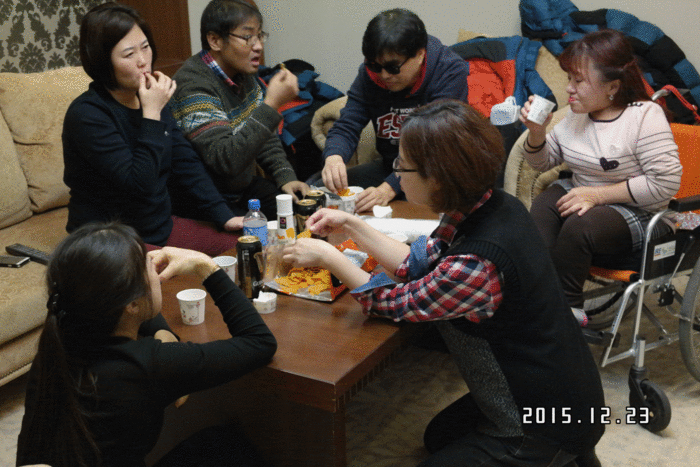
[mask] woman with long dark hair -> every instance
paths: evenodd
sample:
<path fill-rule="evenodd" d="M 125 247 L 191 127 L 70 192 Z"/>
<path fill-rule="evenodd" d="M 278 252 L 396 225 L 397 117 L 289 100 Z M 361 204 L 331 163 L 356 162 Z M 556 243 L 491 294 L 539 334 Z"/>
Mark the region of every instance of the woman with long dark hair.
<path fill-rule="evenodd" d="M 175 82 L 152 67 L 157 55 L 150 28 L 135 9 L 109 1 L 92 9 L 82 19 L 80 33 L 80 58 L 85 71 L 94 80 L 87 91 L 73 101 L 67 111 L 63 128 L 64 180 L 70 189 L 70 198 L 67 228 L 69 232 L 88 222 L 118 220 L 134 227 L 147 244 L 188 248 L 216 255 L 235 246 L 237 237 L 217 230 L 212 223 L 220 229 L 229 231 L 241 229 L 240 218 L 236 218 L 216 188 L 197 154 L 179 129 L 171 113 L 168 102 L 176 88 Z M 173 215 L 174 211 L 196 217 L 198 221 Z"/>
<path fill-rule="evenodd" d="M 618 30 L 601 30 L 587 35 L 570 45 L 559 58 L 560 66 L 568 74 L 569 112 L 548 134 L 546 126 L 551 120 L 551 114 L 541 126 L 527 119 L 530 109 L 530 101 L 523 106 L 521 120 L 530 131 L 524 147 L 524 156 L 535 169 L 545 171 L 566 162 L 573 177 L 556 181 L 534 200 L 531 212 L 554 261 L 570 305 L 575 308 L 583 307 L 583 286 L 595 255 L 631 255 L 642 248 L 645 229 L 654 214 L 664 209 L 679 187 L 682 170 L 675 141 L 662 108 L 650 100 L 630 43 Z M 655 226 L 654 238 L 670 231 L 675 223 L 669 216 Z"/>
<path fill-rule="evenodd" d="M 162 427 L 165 407 L 187 394 L 231 381 L 268 362 L 276 350 L 276 341 L 250 302 L 211 258 L 200 252 L 169 247 L 147 253 L 144 244 L 133 228 L 122 224 L 90 223 L 77 229 L 56 248 L 47 267 L 48 311 L 37 354 L 30 371 L 25 404 L 25 413 L 18 441 L 17 465 L 44 463 L 53 466 L 140 466 L 155 444 Z M 160 313 L 162 301 L 160 282 L 182 274 L 196 275 L 212 296 L 233 337 L 205 344 L 179 343 Z M 244 462 L 245 458 L 256 459 L 245 441 L 226 432 L 226 442 L 221 446 L 232 465 L 261 465 L 258 461 Z M 202 458 L 195 465 L 210 465 Z"/>

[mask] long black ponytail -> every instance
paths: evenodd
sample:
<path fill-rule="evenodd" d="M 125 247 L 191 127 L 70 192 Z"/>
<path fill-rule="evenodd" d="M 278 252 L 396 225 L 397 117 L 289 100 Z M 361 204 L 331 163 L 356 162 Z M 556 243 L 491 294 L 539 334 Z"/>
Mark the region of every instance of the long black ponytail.
<path fill-rule="evenodd" d="M 93 223 L 77 229 L 56 248 L 47 267 L 48 313 L 39 342 L 38 352 L 34 361 L 29 384 L 36 384 L 30 401 L 28 390 L 27 407 L 33 406 L 23 423 L 22 433 L 18 441 L 18 460 L 23 459 L 50 464 L 54 467 L 67 466 L 95 466 L 100 464 L 100 454 L 89 428 L 90 404 L 84 403 L 94 397 L 95 381 L 86 369 L 89 363 L 99 356 L 100 342 L 112 334 L 127 304 L 150 294 L 146 270 L 146 248 L 133 228 L 118 223 L 102 224 Z"/>

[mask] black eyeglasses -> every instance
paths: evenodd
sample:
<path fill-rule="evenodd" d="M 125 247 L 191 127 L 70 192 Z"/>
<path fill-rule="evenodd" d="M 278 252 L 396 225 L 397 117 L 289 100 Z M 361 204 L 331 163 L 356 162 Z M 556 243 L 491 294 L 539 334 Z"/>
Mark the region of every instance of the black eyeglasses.
<path fill-rule="evenodd" d="M 411 58 L 408 58 L 399 64 L 397 61 L 391 61 L 382 65 L 378 63 L 374 62 L 366 62 L 366 67 L 371 71 L 378 74 L 381 73 L 382 69 L 386 70 L 388 74 L 394 75 L 398 75 L 401 71 L 401 67 Z"/>
<path fill-rule="evenodd" d="M 394 173 L 395 173 L 419 172 L 418 171 L 417 169 L 405 169 L 401 167 L 399 162 L 399 158 L 398 157 L 393 160 L 392 167 Z"/>
<path fill-rule="evenodd" d="M 254 35 L 247 35 L 243 36 L 232 33 L 228 33 L 228 35 L 241 39 L 245 41 L 247 46 L 253 46 L 256 42 L 265 43 L 269 37 L 269 33 L 265 32 L 261 32 Z"/>

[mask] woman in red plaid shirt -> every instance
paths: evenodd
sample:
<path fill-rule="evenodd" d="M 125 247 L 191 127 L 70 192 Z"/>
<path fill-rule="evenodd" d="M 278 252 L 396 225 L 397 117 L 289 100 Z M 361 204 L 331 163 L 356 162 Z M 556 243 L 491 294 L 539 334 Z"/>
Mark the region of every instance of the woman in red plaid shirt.
<path fill-rule="evenodd" d="M 422 237 L 408 246 L 383 235 L 357 217 L 337 210 L 322 209 L 308 219 L 307 228 L 322 236 L 338 231 L 350 236 L 361 247 L 396 277 L 396 281 L 383 273 L 370 274 L 357 267 L 333 246 L 320 240 L 301 239 L 284 250 L 284 259 L 299 267 L 320 266 L 329 270 L 348 286 L 367 314 L 412 322 L 434 321 L 465 379 L 470 392 L 439 413 L 427 427 L 424 440 L 430 455 L 420 466 L 600 466 L 594 448 L 603 433 L 606 411 L 601 382 L 594 360 L 565 299 L 550 257 L 528 212 L 517 199 L 493 187 L 505 157 L 500 133 L 476 111 L 462 102 L 447 100 L 431 103 L 414 111 L 404 122 L 394 169 L 408 200 L 444 214 L 439 225 L 429 238 Z"/>

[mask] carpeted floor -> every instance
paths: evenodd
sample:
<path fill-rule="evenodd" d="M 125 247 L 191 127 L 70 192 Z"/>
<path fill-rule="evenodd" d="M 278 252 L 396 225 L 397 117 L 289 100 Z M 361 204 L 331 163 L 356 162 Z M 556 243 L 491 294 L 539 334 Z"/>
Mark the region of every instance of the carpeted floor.
<path fill-rule="evenodd" d="M 403 467 L 416 465 L 426 454 L 422 444 L 423 430 L 433 415 L 466 392 L 466 387 L 450 357 L 440 352 L 408 347 L 399 351 L 387 369 L 349 401 L 348 408 L 347 433 L 348 441 L 348 464 L 352 467 Z M 670 400 L 672 408 L 672 418 L 669 427 L 657 435 L 635 425 L 611 424 L 596 449 L 604 467 L 686 467 L 700 464 L 697 458 L 697 448 L 700 444 L 700 384 L 690 376 L 683 364 L 677 344 L 647 352 L 646 364 L 649 371 L 649 378 L 663 389 Z M 21 423 L 24 377 L 0 388 L 0 466 L 13 466 L 17 434 Z M 629 395 L 627 376 L 632 361 L 626 360 L 601 369 L 607 404 L 611 409 L 611 420 L 624 419 Z M 665 315 L 661 320 L 672 332 L 677 329 L 676 319 Z M 622 336 L 629 336 L 628 330 L 632 320 L 627 319 Z M 656 330 L 646 330 L 648 339 L 655 338 Z M 595 358 L 600 356 L 600 349 L 593 347 Z"/>

